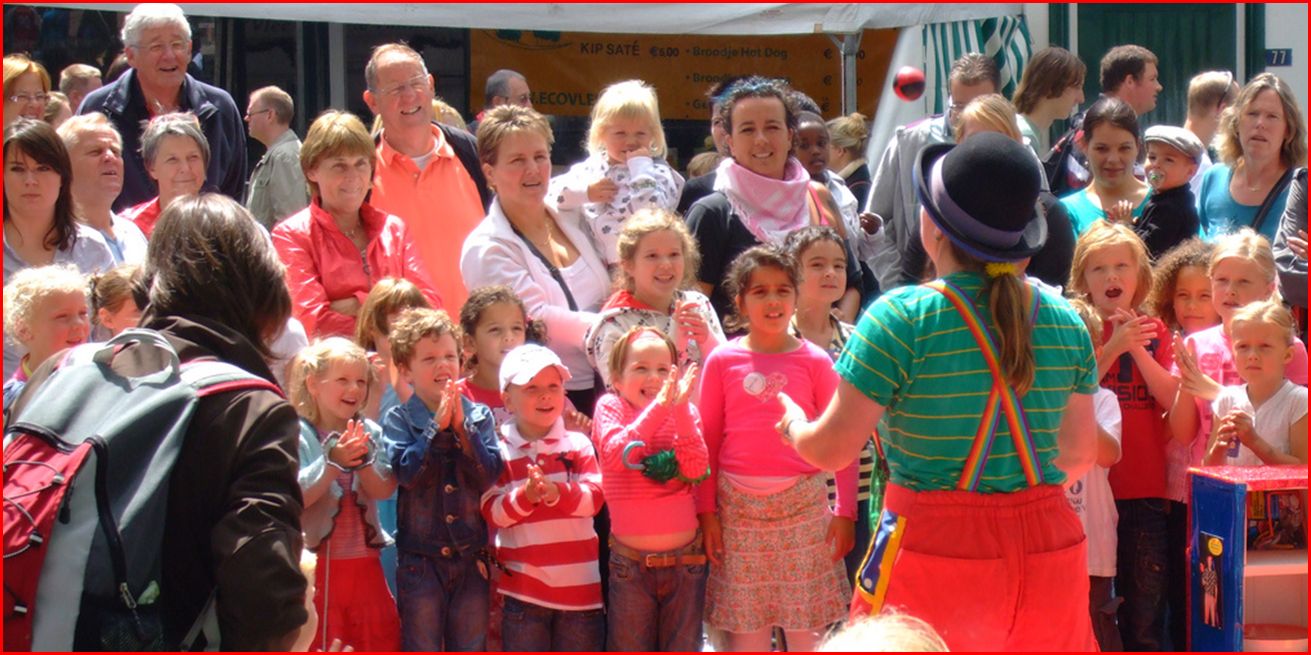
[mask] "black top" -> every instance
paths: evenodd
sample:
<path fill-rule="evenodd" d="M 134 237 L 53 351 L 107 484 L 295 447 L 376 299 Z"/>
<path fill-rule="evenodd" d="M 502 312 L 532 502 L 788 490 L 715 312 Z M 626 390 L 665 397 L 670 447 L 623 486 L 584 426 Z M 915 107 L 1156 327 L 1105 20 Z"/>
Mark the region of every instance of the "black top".
<path fill-rule="evenodd" d="M 855 168 L 851 174 L 843 179 L 847 186 L 859 203 L 858 207 L 862 210 L 868 205 L 868 197 L 872 184 L 872 177 L 869 168 L 867 164 L 863 164 Z"/>
<path fill-rule="evenodd" d="M 1052 286 L 1065 287 L 1070 273 L 1075 245 L 1074 231 L 1066 209 L 1056 196 L 1043 190 L 1038 197 L 1045 213 L 1047 222 L 1047 240 L 1042 250 L 1032 257 L 1026 273 Z"/>
<path fill-rule="evenodd" d="M 737 215 L 733 213 L 726 196 L 721 192 L 714 192 L 694 204 L 687 213 L 686 220 L 690 231 L 697 240 L 701 256 L 701 263 L 697 277 L 699 281 L 713 286 L 709 298 L 721 321 L 734 313 L 734 301 L 728 294 L 726 279 L 730 266 L 739 255 L 750 248 L 761 244 Z M 844 247 L 847 260 L 847 289 L 861 288 L 861 272 L 851 247 L 848 242 Z"/>
<path fill-rule="evenodd" d="M 708 196 L 714 192 L 713 186 L 717 176 L 717 172 L 713 171 L 708 174 L 687 180 L 679 200 L 676 211 L 681 215 L 686 216 L 691 206 L 701 199 Z"/>
<path fill-rule="evenodd" d="M 1148 199 L 1141 216 L 1134 225 L 1134 231 L 1144 240 L 1153 259 L 1158 259 L 1173 247 L 1190 238 L 1198 236 L 1200 221 L 1196 210 L 1194 196 L 1189 185 L 1185 183 L 1173 189 L 1152 192 Z"/>

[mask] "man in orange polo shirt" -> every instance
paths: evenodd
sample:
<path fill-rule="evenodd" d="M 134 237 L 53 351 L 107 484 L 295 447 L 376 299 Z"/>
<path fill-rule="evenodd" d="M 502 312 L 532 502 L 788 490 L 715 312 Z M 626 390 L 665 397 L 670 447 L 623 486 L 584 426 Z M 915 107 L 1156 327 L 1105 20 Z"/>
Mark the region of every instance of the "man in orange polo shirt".
<path fill-rule="evenodd" d="M 362 96 L 371 110 L 381 118 L 383 127 L 378 143 L 371 205 L 404 219 L 448 312 L 456 315 L 468 295 L 458 265 L 463 241 L 485 215 L 491 197 L 477 159 L 475 139 L 465 131 L 432 122 L 434 81 L 421 56 L 406 44 L 396 43 L 376 47 L 365 69 L 367 87 Z"/>

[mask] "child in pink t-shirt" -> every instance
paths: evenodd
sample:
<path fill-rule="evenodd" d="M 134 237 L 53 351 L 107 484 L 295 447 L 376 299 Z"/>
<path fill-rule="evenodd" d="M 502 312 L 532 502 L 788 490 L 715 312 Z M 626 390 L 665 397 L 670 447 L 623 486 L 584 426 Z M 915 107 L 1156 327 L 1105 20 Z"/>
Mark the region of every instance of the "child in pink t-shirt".
<path fill-rule="evenodd" d="M 1174 439 L 1190 446 L 1190 462 L 1195 466 L 1201 464 L 1212 421 L 1211 404 L 1224 386 L 1243 385 L 1234 363 L 1229 335 L 1231 322 L 1236 311 L 1245 305 L 1274 298 L 1276 293 L 1276 271 L 1272 250 L 1266 238 L 1249 229 L 1244 229 L 1220 239 L 1210 263 L 1212 301 L 1223 323 L 1184 338 L 1175 335 L 1176 367 L 1172 370 L 1180 379 L 1179 393 L 1169 413 L 1169 419 Z M 1306 346 L 1300 339 L 1294 338 L 1292 356 L 1285 369 L 1286 378 L 1295 384 L 1306 386 L 1308 366 Z"/>
<path fill-rule="evenodd" d="M 790 334 L 799 276 L 794 258 L 773 246 L 748 249 L 733 264 L 727 277 L 739 319 L 746 324 L 747 335 L 719 346 L 707 357 L 699 402 L 711 467 L 710 477 L 698 487 L 697 509 L 712 567 L 706 594 L 706 623 L 727 632 L 730 651 L 768 651 L 772 627 L 782 627 L 791 650 L 813 650 L 824 627 L 846 616 L 850 592 L 842 559 L 854 543 L 857 462 L 837 473 L 836 511 L 829 511 L 825 473 L 804 461 L 780 436 L 775 427 L 785 411 L 779 395 L 783 391 L 814 419 L 836 391 L 838 379 L 831 359 L 822 349 Z"/>
<path fill-rule="evenodd" d="M 694 362 L 680 372 L 675 365 L 679 353 L 673 341 L 657 328 L 637 326 L 620 336 L 610 351 L 609 365 L 613 391 L 599 400 L 594 420 L 593 438 L 601 459 L 603 489 L 611 515 L 611 543 L 609 567 L 608 651 L 694 651 L 700 648 L 707 560 L 699 537 L 692 485 L 708 475 L 708 456 L 696 407 L 690 402 L 696 386 L 697 366 Z"/>

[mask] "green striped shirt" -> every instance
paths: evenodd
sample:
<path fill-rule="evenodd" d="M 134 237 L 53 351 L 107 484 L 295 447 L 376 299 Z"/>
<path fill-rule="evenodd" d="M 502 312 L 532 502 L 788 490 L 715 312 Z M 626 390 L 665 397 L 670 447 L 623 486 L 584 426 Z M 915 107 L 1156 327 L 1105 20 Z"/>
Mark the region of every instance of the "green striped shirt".
<path fill-rule="evenodd" d="M 840 376 L 887 409 L 880 427 L 889 461 L 892 482 L 917 490 L 952 490 L 960 477 L 993 382 L 984 359 L 964 320 L 939 291 L 923 286 L 897 288 L 879 298 L 862 317 L 836 367 Z M 1064 299 L 1044 290 L 1032 336 L 1037 371 L 1032 389 L 1021 399 L 1046 482 L 1063 483 L 1065 475 L 1055 467 L 1060 419 L 1069 393 L 1093 394 L 1097 388 L 1096 361 L 1086 327 Z M 1005 419 L 999 422 L 994 445 L 978 487 L 981 492 L 1008 492 L 1022 489 L 1027 485 Z M 985 282 L 980 274 L 958 272 L 948 277 L 976 306 L 995 334 L 986 300 L 979 298 Z"/>

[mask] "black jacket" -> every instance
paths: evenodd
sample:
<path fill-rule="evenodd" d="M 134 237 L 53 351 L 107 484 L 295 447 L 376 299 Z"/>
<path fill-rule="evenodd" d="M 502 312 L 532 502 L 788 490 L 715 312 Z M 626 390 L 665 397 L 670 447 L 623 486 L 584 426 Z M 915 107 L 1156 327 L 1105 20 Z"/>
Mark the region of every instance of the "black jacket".
<path fill-rule="evenodd" d="M 676 211 L 681 215 L 686 216 L 691 206 L 701 199 L 714 193 L 714 185 L 717 175 L 714 171 L 705 175 L 687 180 L 680 197 Z"/>
<path fill-rule="evenodd" d="M 212 588 L 217 590 L 216 605 L 222 650 L 268 650 L 289 645 L 277 642 L 308 619 L 304 604 L 306 581 L 300 570 L 302 496 L 298 481 L 298 420 L 295 411 L 281 396 L 267 389 L 221 391 L 201 400 L 191 421 L 170 479 L 162 554 L 161 598 L 166 636 L 178 641 L 203 609 Z M 141 325 L 161 332 L 185 362 L 204 357 L 226 361 L 268 380 L 276 380 L 251 343 L 227 327 L 203 318 L 154 317 L 147 313 Z M 126 376 L 158 371 L 164 363 L 144 361 L 130 346 L 114 358 L 113 368 Z M 38 369 L 15 404 L 14 416 L 49 375 L 59 357 L 52 357 Z"/>
<path fill-rule="evenodd" d="M 226 91 L 199 81 L 187 74 L 183 83 L 181 111 L 189 111 L 197 115 L 210 149 L 210 157 L 204 191 L 217 191 L 242 203 L 247 174 L 246 133 L 240 110 Z M 152 199 L 159 195 L 157 184 L 146 171 L 141 151 L 142 123 L 151 117 L 134 70 L 128 70 L 117 80 L 89 94 L 80 107 L 79 114 L 98 112 L 105 114 L 123 138 L 124 176 L 123 189 L 113 205 L 115 212 Z"/>
<path fill-rule="evenodd" d="M 1135 224 L 1133 229 L 1145 242 L 1154 261 L 1158 259 L 1176 245 L 1199 234 L 1199 217 L 1195 206 L 1194 195 L 1186 182 L 1176 188 L 1163 191 L 1153 191 L 1149 197 L 1141 216 Z"/>

